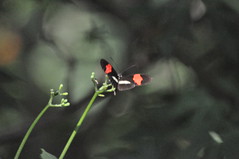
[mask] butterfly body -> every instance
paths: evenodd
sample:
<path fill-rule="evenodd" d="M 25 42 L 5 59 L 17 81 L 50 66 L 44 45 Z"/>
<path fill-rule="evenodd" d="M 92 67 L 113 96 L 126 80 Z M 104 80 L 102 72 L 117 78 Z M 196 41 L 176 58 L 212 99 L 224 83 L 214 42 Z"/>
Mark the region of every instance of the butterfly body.
<path fill-rule="evenodd" d="M 103 59 L 101 59 L 100 63 L 103 70 L 104 70 L 105 74 L 107 74 L 112 84 L 117 90 L 122 91 L 128 90 L 134 88 L 135 86 L 139 86 L 148 84 L 151 80 L 151 77 L 147 76 L 149 75 L 139 73 L 135 74 L 132 74 L 124 76 L 122 74 L 118 74 L 110 63 Z"/>

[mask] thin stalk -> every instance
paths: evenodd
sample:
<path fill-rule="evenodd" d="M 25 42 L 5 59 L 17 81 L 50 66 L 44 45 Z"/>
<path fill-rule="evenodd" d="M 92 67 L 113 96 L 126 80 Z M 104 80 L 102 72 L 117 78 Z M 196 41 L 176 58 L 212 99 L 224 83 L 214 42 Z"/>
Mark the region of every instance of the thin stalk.
<path fill-rule="evenodd" d="M 49 104 L 48 103 L 45 107 L 36 118 L 31 125 L 24 137 L 15 155 L 14 159 L 18 159 L 23 149 L 25 144 L 31 133 L 33 129 L 37 123 L 43 115 L 51 105 Z"/>
<path fill-rule="evenodd" d="M 59 158 L 59 159 L 63 159 L 71 144 L 73 140 L 76 135 L 78 130 L 79 130 L 79 128 L 84 120 L 87 114 L 94 102 L 96 98 L 101 92 L 97 91 L 96 91 L 93 96 L 89 103 L 84 111 L 77 124 L 71 135 L 68 140 Z"/>

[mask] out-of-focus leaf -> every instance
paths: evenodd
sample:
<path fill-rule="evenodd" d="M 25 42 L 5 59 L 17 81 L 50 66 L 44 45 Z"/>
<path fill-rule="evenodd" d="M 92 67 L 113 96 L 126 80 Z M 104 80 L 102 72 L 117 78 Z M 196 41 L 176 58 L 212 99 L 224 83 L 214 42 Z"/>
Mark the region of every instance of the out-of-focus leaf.
<path fill-rule="evenodd" d="M 219 144 L 223 143 L 223 141 L 218 133 L 217 133 L 213 131 L 209 131 L 209 135 L 211 136 L 213 140 Z"/>
<path fill-rule="evenodd" d="M 239 1 L 237 0 L 222 0 L 223 2 L 237 12 L 239 12 Z"/>
<path fill-rule="evenodd" d="M 42 91 L 47 92 L 52 88 L 56 88 L 58 87 L 60 83 L 65 83 L 63 82 L 67 72 L 66 73 L 67 69 L 66 64 L 63 59 L 59 58 L 52 48 L 51 48 L 43 43 L 39 43 L 29 58 L 28 63 L 28 71 L 34 81 L 42 90 Z"/>
<path fill-rule="evenodd" d="M 54 40 L 57 46 L 58 47 L 63 50 L 68 50 L 65 53 L 77 58 L 81 60 L 87 61 L 91 59 L 97 60 L 105 56 L 108 57 L 113 57 L 118 59 L 120 57 L 118 53 L 122 53 L 126 50 L 124 45 L 128 38 L 127 29 L 126 31 L 123 24 L 119 21 L 115 21 L 108 15 L 85 11 L 84 7 L 77 8 L 71 5 L 59 5 L 53 14 L 48 14 L 44 22 L 44 29 L 46 36 Z"/>
<path fill-rule="evenodd" d="M 21 1 L 15 0 L 11 0 L 9 1 L 5 1 L 4 6 L 5 4 L 6 9 L 11 13 L 8 17 L 9 18 L 13 21 L 18 25 L 22 26 L 26 24 L 31 17 L 34 12 L 38 9 L 39 5 L 34 1 L 28 0 L 24 0 L 20 2 Z"/>
<path fill-rule="evenodd" d="M 195 21 L 198 20 L 204 16 L 206 12 L 206 7 L 203 1 L 201 0 L 194 0 L 191 2 L 190 13 L 191 19 Z"/>
<path fill-rule="evenodd" d="M 152 76 L 152 82 L 144 88 L 147 92 L 152 92 L 160 90 L 163 91 L 177 90 L 182 88 L 185 86 L 189 87 L 187 88 L 193 87 L 194 83 L 195 75 L 192 69 L 186 66 L 182 63 L 176 59 L 172 58 L 173 59 L 162 60 L 157 63 L 154 65 L 152 65 L 148 74 Z"/>
<path fill-rule="evenodd" d="M 53 155 L 49 153 L 43 149 L 41 149 L 42 153 L 40 155 L 41 159 L 56 159 L 58 158 Z"/>
<path fill-rule="evenodd" d="M 21 36 L 20 36 L 15 32 L 11 30 L 6 28 L 1 28 L 0 26 L 0 66 L 8 65 L 16 61 L 16 60 L 19 55 L 22 45 L 22 41 Z"/>

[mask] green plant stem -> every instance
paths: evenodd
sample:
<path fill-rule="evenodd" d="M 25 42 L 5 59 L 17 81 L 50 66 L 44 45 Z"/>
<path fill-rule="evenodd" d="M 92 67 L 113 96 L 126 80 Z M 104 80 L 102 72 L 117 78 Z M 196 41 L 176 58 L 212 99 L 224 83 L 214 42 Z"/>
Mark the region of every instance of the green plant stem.
<path fill-rule="evenodd" d="M 39 120 L 51 105 L 49 104 L 48 103 L 45 107 L 36 118 L 31 125 L 24 137 L 18 149 L 14 158 L 14 159 L 18 159 L 26 142 L 32 131 L 35 126 Z"/>
<path fill-rule="evenodd" d="M 89 103 L 84 111 L 77 124 L 71 135 L 68 140 L 59 158 L 59 159 L 63 159 L 72 142 L 79 129 L 79 128 L 84 120 L 87 114 L 95 100 L 98 95 L 104 91 L 96 91 L 93 96 Z"/>

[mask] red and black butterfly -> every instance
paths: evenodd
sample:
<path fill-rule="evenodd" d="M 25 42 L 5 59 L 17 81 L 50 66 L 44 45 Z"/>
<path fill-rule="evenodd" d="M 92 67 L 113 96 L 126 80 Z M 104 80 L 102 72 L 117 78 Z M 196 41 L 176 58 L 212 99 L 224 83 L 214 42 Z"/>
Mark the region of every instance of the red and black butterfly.
<path fill-rule="evenodd" d="M 118 74 L 114 69 L 112 65 L 110 63 L 103 59 L 101 59 L 100 63 L 103 70 L 104 70 L 105 74 L 107 74 L 112 84 L 117 90 L 122 91 L 128 90 L 134 88 L 135 86 L 139 86 L 148 84 L 151 80 L 151 77 L 147 76 L 149 75 L 137 73 L 138 74 L 132 74 L 124 76 L 122 74 Z"/>

